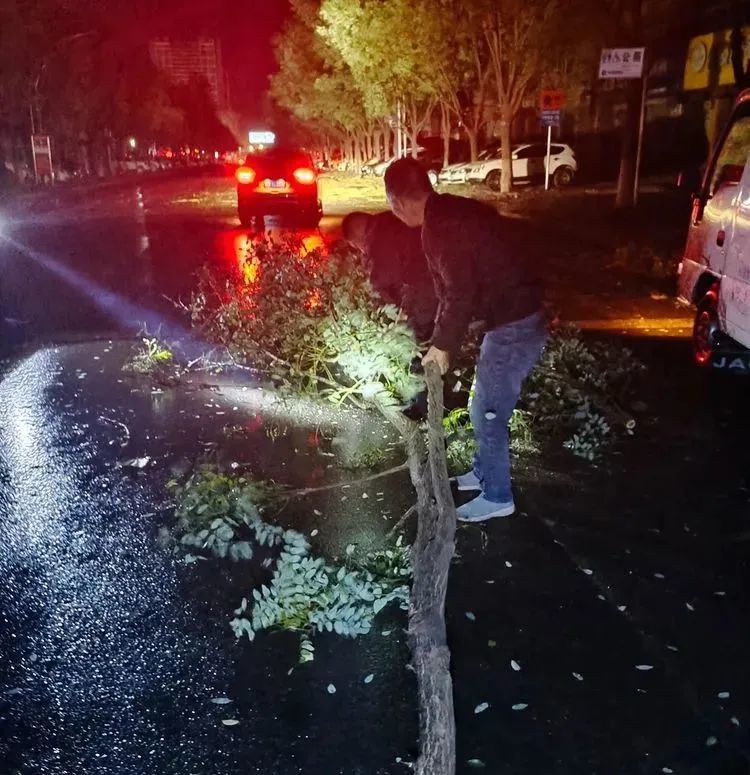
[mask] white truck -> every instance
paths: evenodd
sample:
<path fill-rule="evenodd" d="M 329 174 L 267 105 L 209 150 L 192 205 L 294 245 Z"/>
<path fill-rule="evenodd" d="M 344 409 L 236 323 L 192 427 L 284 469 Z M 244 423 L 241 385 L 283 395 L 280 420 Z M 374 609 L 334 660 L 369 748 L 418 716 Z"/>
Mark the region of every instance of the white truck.
<path fill-rule="evenodd" d="M 696 362 L 703 366 L 734 373 L 750 374 L 750 90 L 745 90 L 737 99 L 730 120 L 712 154 L 699 191 L 694 195 L 688 236 L 679 270 L 679 297 L 682 302 L 694 305 L 697 309 L 693 332 L 693 349 Z"/>

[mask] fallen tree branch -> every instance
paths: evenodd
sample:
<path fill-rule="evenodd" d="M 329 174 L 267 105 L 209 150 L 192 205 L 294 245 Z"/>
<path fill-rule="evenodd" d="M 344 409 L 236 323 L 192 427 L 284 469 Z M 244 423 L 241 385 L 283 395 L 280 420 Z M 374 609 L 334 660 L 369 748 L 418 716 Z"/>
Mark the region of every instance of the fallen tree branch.
<path fill-rule="evenodd" d="M 410 601 L 408 636 L 417 678 L 420 722 L 420 753 L 414 769 L 417 775 L 454 775 L 456 766 L 455 720 L 444 610 L 449 570 L 455 547 L 456 514 L 449 482 L 443 432 L 443 382 L 436 365 L 427 365 L 426 372 L 429 400 L 427 455 L 424 449 L 424 443 L 416 424 L 404 433 L 412 480 L 417 493 L 418 529 L 412 553 L 414 579 Z"/>
<path fill-rule="evenodd" d="M 328 485 L 310 488 L 304 488 L 284 493 L 287 498 L 300 497 L 319 492 L 356 485 L 383 478 L 408 469 L 408 463 L 403 463 L 386 470 L 361 478 Z"/>
<path fill-rule="evenodd" d="M 403 527 L 411 516 L 416 513 L 417 509 L 415 505 L 414 505 L 409 508 L 387 533 L 386 536 L 386 540 L 390 540 L 395 533 Z"/>

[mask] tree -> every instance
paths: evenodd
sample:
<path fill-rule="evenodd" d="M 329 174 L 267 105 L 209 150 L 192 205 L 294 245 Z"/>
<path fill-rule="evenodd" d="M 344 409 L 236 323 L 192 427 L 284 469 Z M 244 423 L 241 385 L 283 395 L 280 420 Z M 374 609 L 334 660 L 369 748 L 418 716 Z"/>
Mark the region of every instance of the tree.
<path fill-rule="evenodd" d="M 355 82 L 362 94 L 366 113 L 370 118 L 377 119 L 394 114 L 397 103 L 402 102 L 405 118 L 403 127 L 409 135 L 412 155 L 416 157 L 419 135 L 429 122 L 436 103 L 436 93 L 433 60 L 442 53 L 435 50 L 433 28 L 420 22 L 426 17 L 419 12 L 429 5 L 419 0 L 390 0 L 386 3 L 375 0 L 364 0 L 360 3 L 352 3 L 347 0 L 324 0 L 321 6 L 321 33 L 336 49 L 349 67 Z"/>
<path fill-rule="evenodd" d="M 275 55 L 280 70 L 271 78 L 270 94 L 276 103 L 299 120 L 307 130 L 324 136 L 332 134 L 350 146 L 349 153 L 352 157 L 361 157 L 361 139 L 367 120 L 362 96 L 347 65 L 335 49 L 331 47 L 317 31 L 319 23 L 319 3 L 314 0 L 292 0 L 293 15 L 275 42 Z"/>
<path fill-rule="evenodd" d="M 483 17 L 483 29 L 488 49 L 497 96 L 497 101 L 500 118 L 502 155 L 501 192 L 509 192 L 512 184 L 511 125 L 524 100 L 534 88 L 538 88 L 554 42 L 549 31 L 557 29 L 561 7 L 559 0 L 506 0 L 502 3 L 493 4 Z"/>
<path fill-rule="evenodd" d="M 728 0 L 728 12 L 731 28 L 730 39 L 731 59 L 734 75 L 736 91 L 750 87 L 750 56 L 745 59 L 745 50 L 746 38 L 744 24 L 750 21 L 750 15 L 745 4 L 738 0 Z M 746 44 L 750 46 L 750 32 Z"/>

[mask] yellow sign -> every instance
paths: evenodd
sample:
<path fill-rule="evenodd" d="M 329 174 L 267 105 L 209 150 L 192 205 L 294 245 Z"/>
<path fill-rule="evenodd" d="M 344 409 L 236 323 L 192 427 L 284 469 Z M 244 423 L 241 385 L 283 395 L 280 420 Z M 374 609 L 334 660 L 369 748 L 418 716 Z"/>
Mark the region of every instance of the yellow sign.
<path fill-rule="evenodd" d="M 731 85 L 735 83 L 731 54 L 731 30 L 725 30 L 694 37 L 689 43 L 684 72 L 683 89 L 688 90 L 695 90 L 713 88 L 724 85 Z M 750 27 L 744 27 L 743 32 L 744 43 L 743 50 L 743 69 L 747 68 L 750 57 Z"/>

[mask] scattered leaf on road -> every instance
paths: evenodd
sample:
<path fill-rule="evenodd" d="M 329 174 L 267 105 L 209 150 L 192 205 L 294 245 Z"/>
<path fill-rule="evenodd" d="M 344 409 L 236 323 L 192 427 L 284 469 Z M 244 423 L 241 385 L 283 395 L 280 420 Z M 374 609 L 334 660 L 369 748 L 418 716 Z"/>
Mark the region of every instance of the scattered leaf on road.
<path fill-rule="evenodd" d="M 722 691 L 717 694 L 718 698 L 723 699 L 729 699 L 730 695 L 730 692 L 726 691 Z"/>
<path fill-rule="evenodd" d="M 234 701 L 226 697 L 218 697 L 213 699 L 212 697 L 211 702 L 218 705 L 224 705 L 229 704 Z"/>
<path fill-rule="evenodd" d="M 582 571 L 587 575 L 591 575 L 593 574 L 593 570 L 587 568 L 583 568 Z"/>
<path fill-rule="evenodd" d="M 318 529 L 313 529 L 310 534 L 312 538 L 313 537 L 315 536 L 319 533 Z"/>
<path fill-rule="evenodd" d="M 327 690 L 329 694 L 334 694 L 336 693 L 336 689 L 335 685 L 331 683 L 327 686 Z"/>
<path fill-rule="evenodd" d="M 507 568 L 511 568 L 513 567 L 511 562 L 506 560 L 505 563 L 505 564 Z"/>
<path fill-rule="evenodd" d="M 739 719 L 737 717 L 733 716 L 730 720 L 733 725 L 737 727 L 741 726 L 740 725 Z"/>
<path fill-rule="evenodd" d="M 234 726 L 239 724 L 240 723 L 238 720 L 234 719 L 222 719 L 222 724 L 226 726 Z"/>
<path fill-rule="evenodd" d="M 139 469 L 143 469 L 147 466 L 151 459 L 149 456 L 145 456 L 124 461 L 122 465 L 125 467 L 131 467 Z"/>
<path fill-rule="evenodd" d="M 574 672 L 572 674 L 574 678 L 575 678 L 579 681 L 583 681 L 583 677 L 581 674 Z"/>
<path fill-rule="evenodd" d="M 317 509 L 313 509 L 313 513 L 317 516 L 322 516 L 322 512 L 321 511 Z"/>
<path fill-rule="evenodd" d="M 686 606 L 688 610 L 693 611 L 695 610 L 693 605 L 689 603 L 686 603 Z"/>
<path fill-rule="evenodd" d="M 474 710 L 474 714 L 479 714 L 483 712 L 489 708 L 489 703 L 485 702 L 483 702 L 476 706 Z"/>
<path fill-rule="evenodd" d="M 711 747 L 715 746 L 718 742 L 718 739 L 714 736 L 709 736 L 706 741 L 706 745 L 707 747 Z"/>
<path fill-rule="evenodd" d="M 640 671 L 649 671 L 653 669 L 653 665 L 643 664 L 638 664 L 640 665 L 636 665 L 636 669 Z"/>
<path fill-rule="evenodd" d="M 372 682 L 374 678 L 374 673 L 373 675 L 372 673 L 367 675 L 364 679 L 364 684 L 368 684 Z"/>
<path fill-rule="evenodd" d="M 482 760 L 478 759 L 471 759 L 467 761 L 467 766 L 474 768 L 485 768 L 486 766 Z"/>
<path fill-rule="evenodd" d="M 511 666 L 513 670 L 517 672 L 521 670 L 521 667 L 519 663 L 515 660 L 511 660 Z"/>
<path fill-rule="evenodd" d="M 476 617 L 474 613 L 472 612 L 465 612 L 465 615 L 467 619 L 471 621 L 475 621 Z"/>
<path fill-rule="evenodd" d="M 491 648 L 495 648 L 497 644 L 496 641 L 490 639 L 489 641 L 488 639 L 488 646 Z"/>
<path fill-rule="evenodd" d="M 528 706 L 528 704 L 524 703 L 517 703 L 512 706 L 512 710 L 516 711 L 520 711 L 525 710 Z"/>

